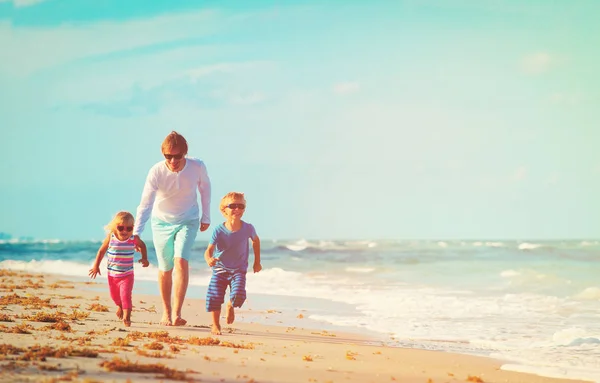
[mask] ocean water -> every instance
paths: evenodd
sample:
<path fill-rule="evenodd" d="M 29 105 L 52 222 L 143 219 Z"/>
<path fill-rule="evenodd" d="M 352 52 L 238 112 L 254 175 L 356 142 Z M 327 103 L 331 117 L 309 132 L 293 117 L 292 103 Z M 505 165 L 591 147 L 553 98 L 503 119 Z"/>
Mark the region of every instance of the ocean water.
<path fill-rule="evenodd" d="M 390 346 L 410 347 L 488 356 L 507 361 L 503 368 L 549 376 L 585 379 L 600 382 L 600 241 L 409 241 L 308 241 L 304 240 L 272 241 L 262 240 L 262 273 L 248 273 L 247 289 L 249 296 L 246 307 L 273 310 L 271 321 L 291 325 L 300 312 L 320 328 L 343 328 L 351 331 L 375 333 Z M 100 243 L 96 241 L 0 241 L 0 268 L 52 273 L 85 278 Z M 210 271 L 202 259 L 207 243 L 199 241 L 193 249 L 188 296 L 203 298 L 210 278 Z M 149 258 L 154 265 L 136 269 L 136 292 L 157 294 L 155 256 L 149 243 Z M 259 315 L 241 320 L 261 320 Z"/>

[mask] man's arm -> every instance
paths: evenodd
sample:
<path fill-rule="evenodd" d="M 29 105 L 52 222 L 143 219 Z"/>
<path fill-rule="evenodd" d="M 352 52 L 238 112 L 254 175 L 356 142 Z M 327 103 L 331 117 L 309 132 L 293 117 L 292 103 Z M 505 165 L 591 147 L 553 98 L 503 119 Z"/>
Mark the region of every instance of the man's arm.
<path fill-rule="evenodd" d="M 144 242 L 138 235 L 134 236 L 135 246 L 137 250 L 138 248 L 141 255 L 141 259 L 138 261 L 144 266 L 142 267 L 147 267 L 149 266 L 149 262 L 147 256 L 147 248 Z"/>
<path fill-rule="evenodd" d="M 211 191 L 211 184 L 205 164 L 201 161 L 200 177 L 198 185 L 198 190 L 200 194 L 201 203 L 202 209 L 202 213 L 200 221 L 200 231 L 206 231 L 210 225 L 210 213 Z"/>
<path fill-rule="evenodd" d="M 158 181 L 154 173 L 154 167 L 149 172 L 145 182 L 140 203 L 137 210 L 133 234 L 139 236 L 142 232 L 151 214 L 158 188 Z"/>

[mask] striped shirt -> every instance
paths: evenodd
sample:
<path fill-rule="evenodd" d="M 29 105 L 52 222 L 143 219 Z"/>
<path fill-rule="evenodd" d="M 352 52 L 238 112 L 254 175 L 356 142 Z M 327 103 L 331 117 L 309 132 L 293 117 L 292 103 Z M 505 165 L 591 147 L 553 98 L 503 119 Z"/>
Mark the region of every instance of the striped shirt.
<path fill-rule="evenodd" d="M 107 261 L 108 275 L 114 277 L 124 277 L 133 274 L 134 270 L 134 261 L 135 241 L 133 236 L 124 241 L 119 241 L 113 233 L 112 233 L 107 251 Z"/>

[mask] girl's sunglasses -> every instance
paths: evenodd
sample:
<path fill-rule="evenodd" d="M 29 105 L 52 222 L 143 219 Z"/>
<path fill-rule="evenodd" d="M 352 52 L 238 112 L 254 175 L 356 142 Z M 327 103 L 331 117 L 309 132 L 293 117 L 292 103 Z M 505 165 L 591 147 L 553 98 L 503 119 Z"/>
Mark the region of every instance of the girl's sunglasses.
<path fill-rule="evenodd" d="M 183 154 L 178 154 L 174 155 L 170 154 L 164 154 L 164 157 L 168 160 L 174 159 L 179 160 L 183 158 Z"/>
<path fill-rule="evenodd" d="M 233 204 L 226 205 L 226 207 L 232 209 L 232 210 L 238 208 L 242 210 L 246 209 L 245 208 L 245 205 L 241 203 L 231 203 Z"/>
<path fill-rule="evenodd" d="M 118 227 L 117 225 L 117 230 L 120 231 L 125 231 L 129 232 L 133 231 L 133 226 L 125 226 L 119 225 Z"/>

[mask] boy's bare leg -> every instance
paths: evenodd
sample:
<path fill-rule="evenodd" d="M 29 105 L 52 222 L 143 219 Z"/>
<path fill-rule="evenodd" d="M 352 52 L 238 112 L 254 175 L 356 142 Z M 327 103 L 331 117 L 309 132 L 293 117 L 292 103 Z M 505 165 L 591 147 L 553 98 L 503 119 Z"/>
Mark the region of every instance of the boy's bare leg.
<path fill-rule="evenodd" d="M 212 314 L 213 322 L 211 330 L 211 333 L 215 335 L 221 335 L 220 316 L 221 310 L 217 310 L 219 311 L 213 311 Z"/>
<path fill-rule="evenodd" d="M 123 310 L 121 306 L 118 306 L 116 313 L 116 315 L 121 321 L 123 318 Z"/>
<path fill-rule="evenodd" d="M 160 293 L 162 301 L 163 307 L 163 313 L 162 318 L 160 322 L 161 325 L 170 326 L 172 325 L 171 318 L 171 303 L 172 281 L 172 276 L 173 270 L 167 271 L 159 271 L 158 278 Z"/>
<path fill-rule="evenodd" d="M 229 301 L 227 305 L 227 324 L 231 324 L 234 322 L 235 318 L 234 308 L 232 305 L 231 301 Z"/>
<path fill-rule="evenodd" d="M 124 309 L 124 312 L 123 323 L 126 327 L 130 327 L 131 323 L 131 309 Z"/>
<path fill-rule="evenodd" d="M 173 321 L 171 325 L 178 326 L 183 326 L 188 322 L 180 316 L 189 281 L 189 265 L 188 261 L 180 257 L 176 257 L 175 260 L 174 294 L 173 301 L 173 307 L 174 311 L 171 317 Z"/>

